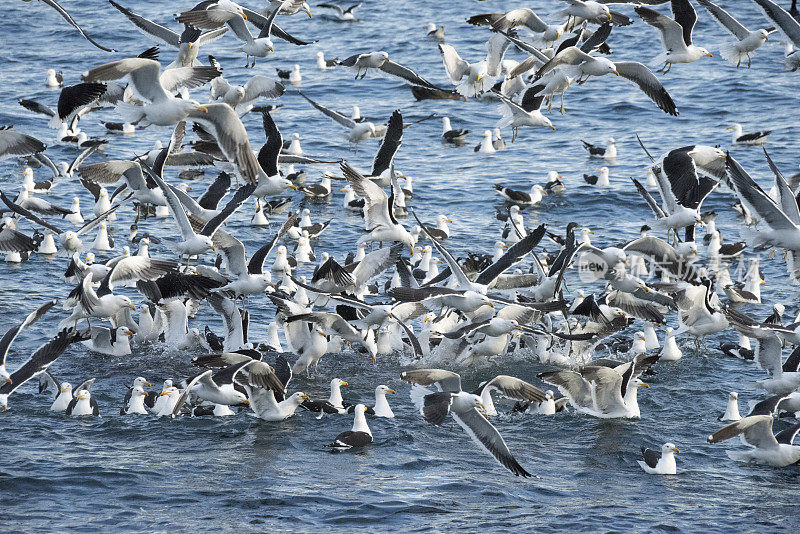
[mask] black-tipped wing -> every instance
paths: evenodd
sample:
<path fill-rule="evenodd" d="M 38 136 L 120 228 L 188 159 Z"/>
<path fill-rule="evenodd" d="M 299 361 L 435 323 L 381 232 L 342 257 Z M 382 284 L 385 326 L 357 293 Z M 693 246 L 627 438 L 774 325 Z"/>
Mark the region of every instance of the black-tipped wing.
<path fill-rule="evenodd" d="M 42 372 L 58 358 L 71 343 L 79 337 L 77 333 L 73 330 L 63 329 L 51 340 L 42 346 L 19 368 L 10 376 L 11 382 L 0 386 L 0 395 L 8 395 L 32 378 Z"/>
<path fill-rule="evenodd" d="M 518 262 L 534 248 L 541 240 L 545 234 L 546 226 L 542 224 L 507 250 L 504 255 L 495 262 L 480 273 L 474 282 L 478 284 L 488 285 L 505 271 Z"/>
<path fill-rule="evenodd" d="M 105 47 L 96 42 L 88 35 L 85 32 L 77 23 L 68 12 L 64 9 L 54 0 L 40 0 L 54 9 L 88 41 L 98 48 L 107 52 L 117 52 L 117 50 Z"/>
<path fill-rule="evenodd" d="M 0 160 L 12 156 L 22 156 L 29 155 L 41 152 L 45 150 L 46 146 L 43 142 L 31 136 L 17 132 L 11 127 L 0 127 Z"/>
<path fill-rule="evenodd" d="M 528 477 L 532 476 L 518 462 L 511 453 L 503 438 L 497 430 L 486 418 L 474 408 L 466 412 L 453 413 L 454 419 L 461 425 L 471 438 L 490 454 L 502 465 L 517 476 Z"/>
<path fill-rule="evenodd" d="M 378 176 L 390 168 L 391 164 L 396 153 L 402 143 L 403 129 L 403 117 L 399 110 L 395 110 L 389 120 L 386 132 L 374 160 L 371 175 Z"/>
<path fill-rule="evenodd" d="M 415 85 L 437 89 L 438 87 L 423 78 L 418 74 L 409 68 L 387 59 L 380 68 L 382 71 L 404 79 Z"/>
<path fill-rule="evenodd" d="M 438 384 L 442 391 L 446 392 L 457 393 L 461 391 L 461 379 L 459 374 L 450 371 L 439 369 L 415 369 L 402 372 L 400 376 L 402 380 L 414 384 L 425 386 L 433 384 Z"/>
<path fill-rule="evenodd" d="M 60 94 L 58 102 L 57 111 L 59 118 L 64 119 L 68 117 L 77 110 L 93 102 L 105 93 L 106 89 L 106 85 L 101 83 L 81 83 L 72 86 L 68 86 L 63 88 Z"/>
<path fill-rule="evenodd" d="M 298 212 L 290 214 L 287 220 L 270 242 L 259 248 L 251 257 L 251 259 L 248 265 L 248 274 L 258 274 L 262 272 L 263 265 L 264 261 L 279 240 L 290 228 L 294 226 L 300 213 Z"/>
<path fill-rule="evenodd" d="M 236 211 L 250 196 L 256 188 L 256 185 L 247 183 L 241 186 L 222 210 L 205 224 L 199 235 L 212 236 L 222 223 Z"/>
<path fill-rule="evenodd" d="M 671 97 L 656 76 L 652 73 L 648 67 L 641 63 L 624 61 L 622 62 L 615 62 L 619 75 L 637 84 L 639 87 L 661 110 L 670 115 L 677 116 L 678 113 L 676 105 Z"/>

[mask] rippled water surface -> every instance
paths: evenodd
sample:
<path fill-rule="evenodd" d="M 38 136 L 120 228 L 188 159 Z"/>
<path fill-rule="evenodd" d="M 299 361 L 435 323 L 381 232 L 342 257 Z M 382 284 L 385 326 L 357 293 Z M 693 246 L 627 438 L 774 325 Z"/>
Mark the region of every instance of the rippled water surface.
<path fill-rule="evenodd" d="M 293 383 L 313 396 L 327 396 L 329 377 L 347 378 L 346 400 L 370 400 L 375 384 L 386 383 L 399 391 L 391 401 L 398 418 L 369 420 L 376 442 L 365 450 L 335 455 L 324 445 L 352 423 L 349 416 L 317 420 L 306 412 L 282 423 L 264 423 L 249 416 L 173 420 L 117 416 L 126 385 L 139 374 L 154 382 L 192 375 L 191 353 L 148 348 L 122 359 L 99 356 L 75 345 L 51 367 L 54 374 L 75 384 L 94 375 L 102 418 L 74 419 L 48 413 L 49 401 L 29 383 L 11 398 L 9 411 L 0 415 L 0 531 L 85 530 L 283 530 L 388 531 L 539 529 L 623 531 L 798 531 L 798 470 L 737 466 L 723 452 L 736 441 L 712 447 L 703 440 L 716 428 L 728 391 L 737 390 L 744 402 L 762 398 L 753 385 L 761 373 L 754 366 L 721 357 L 713 348 L 733 333 L 706 340 L 710 350 L 697 355 L 687 339 L 681 361 L 659 363 L 650 389 L 640 392 L 641 420 L 606 421 L 570 414 L 553 417 L 500 416 L 496 423 L 521 464 L 537 476 L 528 480 L 516 479 L 478 450 L 458 427 L 428 427 L 412 409 L 397 357 L 382 357 L 375 367 L 364 357 L 350 353 L 322 358 L 318 377 Z M 395 162 L 406 174 L 415 177 L 413 206 L 428 220 L 443 212 L 455 220 L 449 246 L 457 253 L 490 249 L 502 226 L 494 218 L 494 182 L 526 190 L 553 169 L 563 174 L 568 193 L 545 201 L 527 214 L 528 225 L 544 221 L 559 231 L 573 220 L 596 229 L 595 242 L 606 246 L 633 237 L 650 215 L 628 179 L 644 176 L 647 160 L 634 139 L 637 132 L 654 153 L 694 143 L 728 146 L 728 124 L 741 121 L 746 130 L 773 129 L 768 149 L 787 175 L 797 169 L 798 75 L 782 71 L 782 49 L 774 37 L 755 56 L 752 69 L 736 69 L 716 57 L 677 67 L 661 79 L 682 112 L 677 119 L 664 115 L 631 84 L 617 78 L 595 80 L 567 92 L 567 114 L 548 113 L 558 131 L 525 129 L 508 149 L 487 158 L 472 152 L 481 132 L 499 119 L 496 103 L 415 100 L 401 79 L 371 76 L 356 82 L 344 68 L 321 73 L 313 65 L 317 50 L 342 58 L 356 52 L 381 49 L 442 87 L 448 84 L 435 43 L 426 39 L 422 26 L 429 21 L 446 25 L 446 38 L 467 60 L 480 60 L 488 33 L 463 22 L 469 15 L 529 5 L 548 20 L 562 7 L 561 2 L 365 1 L 358 12 L 361 22 L 344 24 L 327 19 L 317 7 L 313 19 L 278 17 L 278 23 L 300 37 L 320 40 L 307 48 L 276 40 L 276 52 L 248 73 L 232 36 L 226 36 L 202 50 L 218 57 L 232 82 L 300 64 L 303 75 L 301 90 L 324 104 L 347 112 L 356 103 L 367 117 L 381 123 L 397 108 L 409 122 L 433 113 L 450 115 L 455 126 L 471 129 L 468 147 L 442 146 L 438 119 L 409 127 Z M 16 105 L 19 97 L 35 98 L 55 107 L 57 93 L 44 87 L 45 69 L 63 70 L 68 83 L 77 83 L 80 72 L 114 58 L 134 56 L 152 44 L 106 2 L 65 0 L 63 4 L 97 39 L 122 51 L 117 56 L 94 49 L 42 3 L 3 2 L 0 121 L 46 140 L 52 158 L 72 159 L 76 149 L 57 145 L 44 121 Z M 62 278 L 66 259 L 36 256 L 22 265 L 0 263 L 0 329 L 5 330 L 45 299 L 66 296 L 71 288 Z M 358 168 L 369 168 L 377 143 L 364 143 L 356 155 L 349 151 L 340 127 L 316 112 L 290 87 L 274 117 L 285 136 L 298 131 L 307 154 L 347 159 Z M 364 229 L 359 218 L 343 214 L 338 191 L 330 202 L 310 205 L 314 219 L 336 218 L 315 247 L 343 257 Z M 646 61 L 657 54 L 656 31 L 637 20 L 631 27 L 614 29 L 609 42 L 616 58 Z M 787 317 L 798 313 L 797 290 L 788 285 L 784 262 L 762 258 L 766 278 L 764 305 L 746 311 L 765 317 L 773 301 L 787 304 Z M 611 170 L 612 188 L 600 191 L 583 184 L 582 173 L 597 171 L 601 163 L 587 159 L 578 139 L 602 143 L 611 135 L 618 141 L 619 158 Z M 677 476 L 652 477 L 636 466 L 640 445 L 657 446 L 668 440 L 680 446 Z M 500 371 L 536 382 L 535 375 L 547 369 L 525 353 L 463 374 L 467 386 Z M 170 136 L 168 128 L 151 128 L 128 138 L 113 137 L 102 158 L 127 158 Z M 65 312 L 54 311 L 18 339 L 8 359 L 11 370 L 52 333 Z M 719 211 L 718 225 L 730 241 L 744 230 L 730 209 L 734 199 L 729 192 L 714 192 L 705 207 Z M 278 223 L 263 231 L 249 226 L 249 204 L 227 226 L 252 250 L 271 237 Z M 129 1 L 123 4 L 172 28 L 171 15 L 190 3 Z M 759 149 L 734 148 L 733 155 L 767 187 L 771 176 Z M 715 52 L 728 37 L 701 11 L 694 40 Z M 265 298 L 250 299 L 252 339 L 263 337 L 274 310 Z M 79 194 L 86 212 L 92 199 L 75 180 L 61 179 L 48 199 L 63 206 Z M 769 25 L 748 1 L 723 2 L 750 27 Z M 0 166 L 1 189 L 17 191 L 22 174 L 12 159 Z M 116 120 L 112 110 L 91 115 L 80 124 L 88 134 L 105 135 L 99 120 Z M 190 326 L 210 324 L 221 333 L 221 320 L 204 307 Z M 132 218 L 128 210 L 114 225 L 118 253 Z M 144 230 L 166 237 L 173 232 L 171 224 L 153 220 L 140 224 Z M 244 120 L 254 144 L 263 142 L 259 116 Z M 312 182 L 327 167 L 308 167 Z M 510 49 L 508 57 L 520 60 L 525 56 Z M 164 247 L 152 247 L 153 254 L 168 254 Z M 204 102 L 205 89 L 192 94 Z"/>

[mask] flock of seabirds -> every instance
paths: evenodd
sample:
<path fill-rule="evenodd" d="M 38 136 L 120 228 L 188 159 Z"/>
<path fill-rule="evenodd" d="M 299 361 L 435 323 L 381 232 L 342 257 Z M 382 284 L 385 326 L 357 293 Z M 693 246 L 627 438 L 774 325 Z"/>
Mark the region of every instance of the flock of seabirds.
<path fill-rule="evenodd" d="M 0 339 L 0 408 L 13 407 L 13 393 L 33 378 L 52 399 L 51 409 L 73 416 L 97 416 L 102 411 L 91 393 L 93 379 L 76 386 L 57 379 L 58 356 L 78 341 L 95 352 L 123 359 L 142 346 L 166 346 L 196 351 L 197 376 L 165 381 L 159 392 L 143 377 L 133 379 L 119 413 L 165 416 L 228 416 L 247 411 L 266 421 L 281 421 L 304 409 L 320 414 L 354 414 L 353 428 L 333 438 L 332 448 L 365 447 L 373 441 L 367 417 L 395 417 L 386 397 L 396 390 L 378 384 L 373 406 L 345 402 L 340 388 L 348 383 L 332 377 L 328 399 L 313 399 L 292 387 L 292 376 L 317 374 L 318 360 L 351 348 L 366 359 L 395 352 L 411 355 L 411 366 L 400 374 L 425 422 L 442 426 L 449 413 L 473 441 L 516 476 L 531 476 L 517 461 L 492 421 L 498 413 L 492 393 L 516 401 L 512 410 L 547 418 L 565 410 L 599 418 L 640 418 L 637 392 L 662 361 L 682 358 L 677 338 L 694 338 L 697 355 L 706 336 L 734 328 L 740 341 L 721 346 L 723 353 L 756 363 L 765 373 L 757 385 L 765 398 L 741 416 L 736 393 L 731 391 L 721 428 L 706 439 L 713 444 L 741 435 L 743 445 L 727 452 L 733 460 L 785 467 L 800 460 L 800 444 L 792 444 L 800 428 L 800 318 L 786 318 L 781 304 L 767 318 L 742 314 L 739 305 L 761 303 L 760 251 L 772 261 L 785 262 L 793 279 L 800 278 L 799 174 L 786 178 L 763 151 L 776 180 L 765 192 L 730 154 L 717 147 L 697 145 L 676 148 L 656 158 L 640 143 L 652 162 L 644 179 L 631 182 L 654 214 L 633 242 L 602 248 L 591 244 L 591 231 L 572 222 L 564 229 L 525 226 L 524 210 L 541 202 L 543 194 L 568 195 L 557 172 L 525 192 L 496 185 L 507 206 L 494 250 L 457 258 L 448 250 L 449 218 L 441 214 L 433 224 L 424 224 L 413 209 L 413 181 L 393 167 L 407 125 L 398 109 L 383 125 L 330 109 L 300 93 L 309 104 L 343 127 L 350 146 L 380 137 L 372 169 L 357 169 L 340 160 L 344 213 L 363 216 L 364 233 L 346 259 L 313 250 L 315 241 L 336 220 L 314 221 L 311 207 L 292 209 L 297 199 L 330 200 L 341 179 L 329 171 L 316 183 L 299 167 L 328 163 L 303 154 L 297 134 L 285 141 L 271 115 L 279 96 L 302 79 L 299 67 L 270 76 L 254 75 L 243 86 L 228 82 L 212 52 L 216 40 L 238 41 L 248 69 L 275 50 L 311 44 L 279 28 L 284 17 L 313 15 L 303 0 L 274 1 L 257 11 L 227 0 L 205 0 L 167 20 L 153 21 L 111 0 L 109 8 L 156 43 L 136 57 L 105 59 L 83 74 L 48 71 L 46 85 L 60 91 L 56 109 L 34 100 L 21 100 L 22 112 L 40 114 L 56 132 L 55 143 L 76 146 L 73 162 L 53 162 L 44 142 L 9 126 L 0 128 L 0 157 L 18 160 L 23 182 L 5 180 L 0 248 L 7 262 L 35 262 L 35 255 L 61 255 L 72 291 L 35 309 Z M 487 57 L 464 59 L 446 40 L 443 26 L 428 25 L 427 36 L 440 50 L 444 75 L 456 88 L 435 85 L 381 51 L 362 50 L 341 61 L 317 54 L 317 69 L 351 69 L 359 79 L 378 71 L 405 80 L 417 99 L 483 100 L 503 107 L 496 129 L 485 131 L 475 153 L 491 153 L 504 147 L 501 129 L 555 128 L 545 112 L 572 87 L 613 74 L 633 82 L 663 112 L 677 116 L 678 108 L 658 75 L 641 63 L 609 60 L 614 27 L 643 22 L 642 31 L 659 33 L 664 48 L 654 60 L 663 73 L 713 54 L 693 42 L 698 9 L 688 0 L 624 2 L 567 0 L 548 23 L 529 8 L 475 15 L 466 20 L 486 36 Z M 794 0 L 788 11 L 771 0 L 753 0 L 767 17 L 748 28 L 710 0 L 696 0 L 701 16 L 710 16 L 731 34 L 718 53 L 733 68 L 749 68 L 758 49 L 777 32 L 785 39 L 785 69 L 800 67 L 800 25 Z M 493 376 L 471 390 L 452 369 L 465 369 L 526 348 L 555 370 L 540 374 L 541 387 L 508 375 Z M 739 199 L 736 209 L 754 236 L 750 243 L 724 241 L 713 212 L 702 211 L 705 198 L 729 190 Z M 147 153 L 110 161 L 102 153 L 115 134 L 132 135 L 144 128 L 161 128 L 170 139 Z M 243 204 L 255 202 L 252 226 L 274 225 L 274 237 L 250 252 L 224 224 Z M 55 327 L 56 335 L 28 357 L 13 350 L 14 339 L 58 305 L 69 313 Z M 658 450 L 642 448 L 641 469 L 653 474 L 675 474 L 677 446 L 668 442 Z M 276 310 L 265 340 L 248 338 L 248 302 L 269 300 Z M 47 201 L 49 191 L 68 181 L 80 181 L 88 193 L 66 208 Z M 191 326 L 192 317 L 207 303 L 225 321 L 225 334 Z M 134 222 L 119 255 L 109 226 L 127 211 Z M 241 120 L 248 113 L 261 114 L 266 142 L 255 147 Z M 358 5 L 319 4 L 334 19 L 356 23 Z M 770 132 L 745 133 L 733 124 L 732 144 L 764 146 Z M 92 138 L 80 129 L 101 110 L 115 121 L 101 121 L 109 139 Z M 612 138 L 605 147 L 583 142 L 588 156 L 613 163 L 618 154 Z M 102 52 L 116 52 L 95 41 L 55 0 L 43 0 Z M 443 117 L 442 142 L 464 145 L 468 136 Z M 575 273 L 597 292 L 569 291 L 565 279 Z M 584 180 L 596 187 L 609 186 L 608 167 Z M 150 256 L 149 246 L 164 241 L 175 252 L 165 257 Z M 736 280 L 729 270 L 747 251 L 754 253 Z M 197 200 L 189 194 L 188 179 L 208 187 Z M 528 57 L 520 62 L 503 58 L 510 47 Z M 116 288 L 134 288 L 141 297 L 136 304 Z M 655 330 L 676 318 L 661 343 Z M 80 204 L 90 196 L 95 201 L 90 217 Z M 94 252 L 113 257 L 100 262 Z"/>

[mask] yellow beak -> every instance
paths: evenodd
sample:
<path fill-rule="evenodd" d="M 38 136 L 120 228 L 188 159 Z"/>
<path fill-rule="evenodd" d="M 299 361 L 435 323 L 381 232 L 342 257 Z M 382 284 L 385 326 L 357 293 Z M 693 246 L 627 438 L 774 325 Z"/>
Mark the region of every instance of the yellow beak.
<path fill-rule="evenodd" d="M 642 382 L 640 385 L 641 387 L 650 388 L 650 385 L 646 383 Z"/>
<path fill-rule="evenodd" d="M 386 393 L 395 394 L 396 394 L 396 391 L 392 389 L 390 389 L 386 391 L 388 392 Z"/>

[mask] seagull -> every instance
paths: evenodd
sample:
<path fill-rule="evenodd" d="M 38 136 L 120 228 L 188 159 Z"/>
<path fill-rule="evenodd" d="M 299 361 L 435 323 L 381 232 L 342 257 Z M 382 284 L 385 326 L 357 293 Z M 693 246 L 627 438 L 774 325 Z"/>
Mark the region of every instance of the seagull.
<path fill-rule="evenodd" d="M 412 388 L 412 400 L 426 421 L 437 426 L 441 425 L 449 413 L 476 443 L 516 476 L 528 477 L 533 476 L 522 467 L 514 457 L 497 429 L 479 412 L 478 408 L 484 409 L 480 396 L 463 391 L 461 385 L 461 377 L 456 373 L 439 369 L 415 369 L 402 372 L 399 378 L 416 386 L 436 385 L 440 392 L 434 393 L 425 388 Z"/>
<path fill-rule="evenodd" d="M 99 407 L 96 399 L 93 399 L 89 390 L 83 389 L 78 392 L 68 405 L 65 411 L 66 415 L 73 416 L 85 416 L 89 415 L 94 416 L 99 416 Z"/>
<path fill-rule="evenodd" d="M 123 401 L 123 405 L 120 411 L 120 415 L 140 414 L 144 416 L 148 414 L 146 403 L 149 398 L 152 407 L 153 402 L 152 397 L 148 397 L 149 393 L 144 390 L 144 387 L 149 387 L 152 385 L 141 377 L 137 377 L 134 381 L 133 385 L 126 395 Z"/>
<path fill-rule="evenodd" d="M 429 39 L 433 39 L 443 43 L 445 35 L 445 29 L 443 25 L 437 26 L 434 22 L 430 22 L 426 25 L 422 27 L 427 31 L 426 35 Z"/>
<path fill-rule="evenodd" d="M 735 63 L 737 68 L 739 67 L 743 58 L 747 57 L 747 65 L 749 69 L 751 65 L 751 55 L 767 41 L 769 37 L 769 31 L 766 29 L 759 29 L 754 31 L 750 31 L 734 18 L 726 11 L 709 0 L 698 0 L 699 3 L 708 10 L 721 26 L 736 37 L 737 42 L 724 45 L 720 50 L 720 54 L 722 58 L 731 63 Z"/>
<path fill-rule="evenodd" d="M 745 134 L 743 134 L 742 126 L 738 123 L 735 123 L 725 129 L 732 130 L 732 144 L 744 144 L 752 146 L 761 146 L 766 144 L 767 138 L 771 132 L 770 130 L 761 131 Z"/>
<path fill-rule="evenodd" d="M 534 184 L 531 188 L 529 193 L 508 188 L 498 184 L 497 183 L 494 187 L 497 192 L 510 203 L 522 206 L 533 206 L 538 204 L 542 201 L 543 197 L 547 192 L 540 184 Z"/>
<path fill-rule="evenodd" d="M 324 400 L 312 399 L 303 400 L 302 407 L 310 411 L 319 413 L 320 417 L 324 414 L 343 414 L 347 412 L 349 405 L 344 404 L 340 387 L 349 385 L 349 383 L 338 378 L 333 378 L 330 382 L 330 394 L 329 398 Z"/>
<path fill-rule="evenodd" d="M 182 240 L 176 244 L 176 250 L 180 256 L 188 258 L 192 256 L 198 256 L 210 250 L 214 250 L 214 244 L 210 236 L 216 228 L 222 221 L 212 227 L 207 232 L 205 227 L 199 234 L 195 233 L 194 229 L 185 212 L 182 205 L 172 189 L 165 183 L 161 177 L 152 172 L 151 176 L 159 186 L 163 193 L 168 207 L 177 225 L 181 235 Z"/>
<path fill-rule="evenodd" d="M 717 420 L 724 421 L 737 421 L 741 419 L 738 404 L 738 392 L 730 392 L 728 398 L 726 406 L 726 411 Z"/>
<path fill-rule="evenodd" d="M 259 171 L 255 189 L 251 194 L 257 198 L 281 193 L 287 189 L 298 190 L 296 186 L 286 177 L 280 176 L 279 161 L 281 157 L 282 142 L 282 136 L 269 111 L 265 107 L 262 111 L 262 121 L 265 132 L 266 141 L 259 151 L 256 163 Z M 280 207 L 287 203 L 279 201 L 266 202 L 268 206 L 273 202 L 277 202 Z"/>
<path fill-rule="evenodd" d="M 151 179 L 149 184 L 143 175 L 141 165 L 137 161 L 119 160 L 110 160 L 104 162 L 79 166 L 78 172 L 82 178 L 97 184 L 110 185 L 115 183 L 121 179 L 123 179 L 127 187 L 133 194 L 133 198 L 143 205 L 166 206 L 166 200 L 162 191 Z"/>
<path fill-rule="evenodd" d="M 443 127 L 442 140 L 445 142 L 459 145 L 464 143 L 469 130 L 463 129 L 453 129 L 449 117 L 444 116 L 443 119 Z"/>
<path fill-rule="evenodd" d="M 484 61 L 471 64 L 461 58 L 455 49 L 449 44 L 439 44 L 439 48 L 446 73 L 453 84 L 457 86 L 456 91 L 466 97 L 472 97 L 490 90 L 501 74 L 501 66 L 504 54 L 510 43 L 503 34 L 493 34 L 486 43 L 487 55 Z"/>
<path fill-rule="evenodd" d="M 235 376 L 248 366 L 253 364 L 252 360 L 248 360 L 224 368 L 212 374 L 212 370 L 208 370 L 192 379 L 183 391 L 172 411 L 172 417 L 179 415 L 183 406 L 188 399 L 190 394 L 197 396 L 199 399 L 219 405 L 227 406 L 241 404 L 250 405 L 248 397 L 234 386 Z"/>
<path fill-rule="evenodd" d="M 562 394 L 569 398 L 571 404 L 580 412 L 600 418 L 640 418 L 637 396 L 638 387 L 650 387 L 636 377 L 657 360 L 657 357 L 638 357 L 633 361 L 614 367 L 588 366 L 583 368 L 578 372 L 568 370 L 547 372 L 538 375 L 544 382 L 556 386 Z"/>
<path fill-rule="evenodd" d="M 293 213 L 270 241 L 258 249 L 252 256 L 250 262 L 246 264 L 246 256 L 244 244 L 239 240 L 231 235 L 226 236 L 225 245 L 220 248 L 227 261 L 228 271 L 236 278 L 213 291 L 222 293 L 231 292 L 236 298 L 263 293 L 271 283 L 271 274 L 263 271 L 263 264 L 278 241 L 297 220 L 298 214 Z"/>
<path fill-rule="evenodd" d="M 274 46 L 270 37 L 274 24 L 274 20 L 281 8 L 279 6 L 268 15 L 266 24 L 261 30 L 259 34 L 254 38 L 245 24 L 246 16 L 243 12 L 240 16 L 233 16 L 225 22 L 233 32 L 244 44 L 239 50 L 246 54 L 247 62 L 244 68 L 251 68 L 255 67 L 256 61 L 256 57 L 265 57 L 274 51 Z M 250 57 L 254 58 L 250 64 Z"/>
<path fill-rule="evenodd" d="M 355 54 L 341 61 L 340 65 L 353 68 L 356 72 L 356 79 L 360 75 L 363 80 L 369 69 L 378 69 L 389 74 L 402 78 L 410 82 L 414 85 L 437 89 L 437 87 L 420 76 L 412 70 L 404 66 L 389 59 L 388 53 L 384 51 L 373 52 L 360 54 Z"/>
<path fill-rule="evenodd" d="M 658 29 L 661 34 L 661 40 L 666 51 L 652 60 L 653 65 L 664 63 L 662 67 L 658 72 L 668 73 L 674 63 L 691 63 L 705 56 L 713 57 L 713 55 L 704 48 L 695 46 L 692 42 L 692 32 L 698 16 L 688 0 L 671 0 L 674 19 L 641 5 L 636 6 L 634 10 L 646 23 Z"/>
<path fill-rule="evenodd" d="M 762 189 L 756 183 L 734 158 L 727 154 L 725 161 L 727 172 L 736 193 L 743 205 L 766 224 L 758 229 L 755 238 L 755 246 L 762 245 L 778 246 L 794 252 L 800 251 L 800 213 L 796 203 L 782 202 L 780 206 Z M 790 190 L 782 176 L 776 174 L 776 181 L 781 189 Z"/>
<path fill-rule="evenodd" d="M 777 434 L 773 434 L 774 413 L 780 403 L 788 396 L 776 395 L 757 404 L 749 415 L 722 428 L 707 438 L 708 443 L 717 443 L 742 434 L 743 442 L 750 447 L 744 451 L 727 451 L 728 456 L 733 460 L 737 461 L 783 467 L 796 463 L 800 458 L 800 445 L 793 445 L 793 441 L 800 429 L 800 424 L 796 424 Z"/>
<path fill-rule="evenodd" d="M 528 8 L 521 8 L 512 10 L 506 13 L 483 14 L 470 17 L 467 21 L 469 24 L 480 25 L 490 25 L 495 31 L 505 32 L 522 28 L 526 28 L 538 36 L 541 42 L 546 44 L 554 42 L 560 37 L 563 31 L 563 27 L 558 25 L 551 25 L 546 23 L 532 10 Z"/>
<path fill-rule="evenodd" d="M 171 94 L 180 86 L 196 87 L 211 80 L 220 74 L 216 68 L 204 66 L 171 69 L 162 73 L 161 65 L 158 61 L 142 58 L 128 58 L 97 66 L 83 74 L 82 79 L 86 82 L 95 82 L 115 80 L 127 77 L 136 96 L 148 102 L 141 107 L 122 102 L 118 106 L 128 122 L 137 122 L 145 120 L 152 124 L 160 126 L 174 125 L 184 119 L 193 111 L 205 112 L 206 107 L 195 101 L 176 98 Z"/>
<path fill-rule="evenodd" d="M 597 23 L 601 23 L 613 20 L 612 16 L 608 7 L 603 3 L 591 0 L 564 0 L 570 5 L 566 8 L 558 13 L 562 16 L 573 17 L 579 19 L 583 19 Z"/>
<path fill-rule="evenodd" d="M 349 143 L 358 145 L 357 144 L 371 137 L 378 137 L 375 125 L 371 122 L 357 122 L 350 118 L 340 113 L 325 107 L 309 98 L 303 93 L 298 91 L 300 95 L 308 101 L 311 105 L 324 114 L 343 126 L 349 129 L 347 136 Z"/>
<path fill-rule="evenodd" d="M 636 461 L 644 471 L 649 474 L 665 474 L 672 475 L 676 474 L 676 464 L 674 454 L 680 451 L 673 443 L 665 443 L 661 448 L 660 452 L 648 448 L 642 447 L 641 451 L 644 459 Z"/>
<path fill-rule="evenodd" d="M 766 16 L 776 24 L 778 28 L 788 41 L 784 59 L 785 70 L 794 71 L 800 67 L 800 22 L 793 16 L 771 0 L 752 0 L 759 6 Z M 794 1 L 792 6 L 795 6 Z"/>
<path fill-rule="evenodd" d="M 361 447 L 365 446 L 373 442 L 373 437 L 370 429 L 366 421 L 365 414 L 368 408 L 363 404 L 357 404 L 354 409 L 354 422 L 351 430 L 340 433 L 329 446 L 333 448 L 342 450 Z"/>
<path fill-rule="evenodd" d="M 546 400 L 546 393 L 537 387 L 522 380 L 515 377 L 504 375 L 499 375 L 490 380 L 482 383 L 473 393 L 480 396 L 487 416 L 496 416 L 497 414 L 491 394 L 492 391 L 498 391 L 505 397 L 521 402 L 538 405 Z M 485 335 L 493 337 L 494 332 L 490 332 Z"/>
<path fill-rule="evenodd" d="M 344 176 L 348 181 L 356 194 L 365 199 L 364 217 L 367 234 L 359 238 L 358 243 L 370 241 L 375 242 L 400 242 L 412 249 L 415 243 L 411 235 L 397 220 L 394 215 L 394 194 L 388 197 L 381 187 L 352 168 L 347 162 L 342 162 L 341 167 Z M 397 179 L 392 175 L 393 188 L 394 190 Z"/>
<path fill-rule="evenodd" d="M 196 29 L 186 26 L 183 32 L 179 34 L 124 7 L 113 0 L 109 0 L 109 3 L 122 13 L 142 32 L 168 45 L 178 49 L 177 58 L 166 68 L 191 67 L 197 65 L 197 57 L 201 46 L 217 39 L 227 32 L 228 28 L 221 28 L 202 33 Z"/>
<path fill-rule="evenodd" d="M 360 2 L 359 3 L 350 5 L 349 7 L 345 7 L 335 4 L 326 3 L 318 4 L 317 7 L 327 8 L 334 10 L 337 20 L 342 21 L 348 21 L 357 22 L 358 20 L 355 16 L 355 10 L 362 5 Z"/>
<path fill-rule="evenodd" d="M 8 410 L 8 397 L 27 381 L 43 372 L 75 341 L 82 339 L 81 335 L 74 330 L 63 329 L 52 339 L 36 350 L 26 362 L 9 375 L 5 368 L 5 358 L 8 348 L 17 334 L 12 334 L 12 338 L 6 343 L 9 333 L 17 328 L 12 328 L 0 341 L 0 353 L 4 357 L 0 367 L 0 376 L 3 382 L 0 386 L 0 412 Z"/>
<path fill-rule="evenodd" d="M 366 413 L 373 416 L 383 418 L 394 418 L 395 416 L 391 408 L 388 403 L 386 396 L 388 394 L 396 394 L 396 391 L 385 385 L 378 385 L 375 390 L 375 406 L 366 408 Z M 347 406 L 347 413 L 354 413 L 355 407 L 353 406 Z"/>
<path fill-rule="evenodd" d="M 539 85 L 535 85 L 526 89 L 519 104 L 500 93 L 496 93 L 504 104 L 502 110 L 503 116 L 496 124 L 496 128 L 502 128 L 510 125 L 512 128 L 512 143 L 516 140 L 517 134 L 520 127 L 525 126 L 548 126 L 552 131 L 556 129 L 548 118 L 543 116 L 540 109 L 544 96 L 539 94 L 543 86 Z"/>
<path fill-rule="evenodd" d="M 323 50 L 316 53 L 316 62 L 318 70 L 327 70 L 333 68 L 339 64 L 338 60 L 337 58 L 326 60 Z"/>
<path fill-rule="evenodd" d="M 617 156 L 616 142 L 614 138 L 609 138 L 606 147 L 600 147 L 587 142 L 588 141 L 580 140 L 585 150 L 589 153 L 590 157 L 601 157 L 607 159 L 615 160 Z"/>
<path fill-rule="evenodd" d="M 47 76 L 45 85 L 49 88 L 59 88 L 63 86 L 63 74 L 61 71 L 57 72 L 53 69 L 48 69 L 45 73 L 46 77 Z"/>
<path fill-rule="evenodd" d="M 703 222 L 699 210 L 704 200 L 718 185 L 717 180 L 698 173 L 720 176 L 719 166 L 724 160 L 724 153 L 716 148 L 698 145 L 673 150 L 668 153 L 651 168 L 657 180 L 662 202 L 660 207 L 642 185 L 636 180 L 631 178 L 638 190 L 645 199 L 656 217 L 655 221 L 648 224 L 654 228 L 670 229 L 674 230 Z"/>
<path fill-rule="evenodd" d="M 244 85 L 233 85 L 220 77 L 217 86 L 217 97 L 232 107 L 241 116 L 253 109 L 255 101 L 261 98 L 277 98 L 285 93 L 285 87 L 280 83 L 272 79 L 260 75 L 251 77 Z"/>

